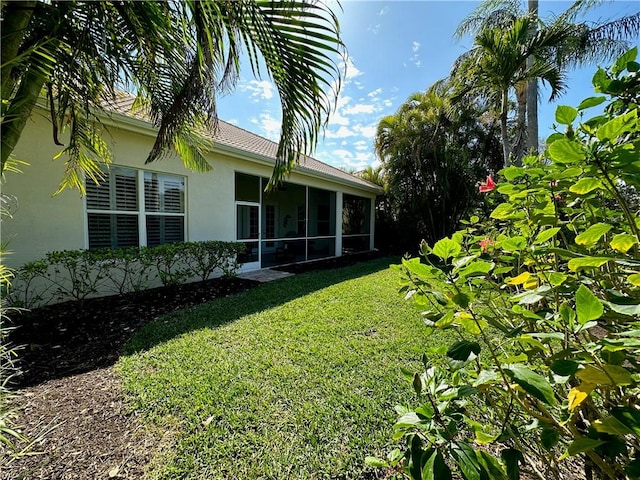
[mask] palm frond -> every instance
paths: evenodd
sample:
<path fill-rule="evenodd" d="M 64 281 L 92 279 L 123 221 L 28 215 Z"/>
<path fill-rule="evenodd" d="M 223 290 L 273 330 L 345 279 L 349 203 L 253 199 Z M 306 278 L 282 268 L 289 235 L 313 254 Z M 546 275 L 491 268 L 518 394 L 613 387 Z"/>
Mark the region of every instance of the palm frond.
<path fill-rule="evenodd" d="M 454 34 L 455 38 L 460 39 L 466 35 L 474 35 L 484 29 L 503 25 L 510 22 L 516 17 L 522 13 L 521 1 L 517 0 L 488 0 L 480 3 L 473 12 L 463 19 L 457 28 Z"/>
<path fill-rule="evenodd" d="M 85 179 L 89 179 L 98 185 L 104 178 L 103 165 L 109 165 L 112 161 L 111 151 L 103 137 L 102 133 L 97 127 L 96 121 L 72 111 L 70 126 L 72 130 L 68 146 L 58 154 L 56 159 L 64 154 L 68 155 L 68 159 L 65 163 L 65 171 L 58 189 L 53 195 L 61 193 L 65 188 L 76 189 L 83 195 L 85 194 Z"/>

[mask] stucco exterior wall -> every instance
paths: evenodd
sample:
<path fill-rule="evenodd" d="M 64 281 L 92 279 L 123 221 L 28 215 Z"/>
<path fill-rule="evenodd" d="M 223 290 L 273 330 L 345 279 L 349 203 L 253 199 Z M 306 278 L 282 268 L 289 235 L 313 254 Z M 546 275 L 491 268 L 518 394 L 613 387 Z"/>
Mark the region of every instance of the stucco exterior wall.
<path fill-rule="evenodd" d="M 85 201 L 76 190 L 66 190 L 53 197 L 65 170 L 65 156 L 52 160 L 63 147 L 53 145 L 50 122 L 38 111 L 29 122 L 14 152 L 14 158 L 30 163 L 22 167 L 22 173 L 7 173 L 1 192 L 16 200 L 10 209 L 14 216 L 2 222 L 2 241 L 9 241 L 9 250 L 14 253 L 2 259 L 5 264 L 15 267 L 40 258 L 48 251 L 88 248 Z M 240 159 L 231 153 L 212 153 L 208 158 L 215 170 L 204 173 L 191 172 L 185 168 L 179 158 L 169 157 L 145 166 L 144 162 L 154 142 L 153 131 L 110 126 L 103 136 L 112 148 L 114 165 L 185 176 L 186 180 L 186 218 L 185 241 L 215 240 L 235 241 L 235 224 L 234 171 L 266 177 L 271 176 L 272 166 L 266 161 Z M 306 172 L 294 172 L 288 180 L 290 182 L 369 198 L 374 203 L 375 194 Z M 62 135 L 61 142 L 66 143 L 66 138 Z"/>

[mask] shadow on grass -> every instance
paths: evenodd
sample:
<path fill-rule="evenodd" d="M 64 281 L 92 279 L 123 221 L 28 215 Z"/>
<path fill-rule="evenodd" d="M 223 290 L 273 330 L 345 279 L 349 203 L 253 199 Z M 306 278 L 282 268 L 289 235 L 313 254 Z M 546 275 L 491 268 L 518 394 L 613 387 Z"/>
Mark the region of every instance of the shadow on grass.
<path fill-rule="evenodd" d="M 124 348 L 124 354 L 134 354 L 151 348 L 186 333 L 204 328 L 216 328 L 235 321 L 245 316 L 279 306 L 298 298 L 338 283 L 368 275 L 387 268 L 390 263 L 398 263 L 394 258 L 382 258 L 332 270 L 321 270 L 304 273 L 260 285 L 240 294 L 189 308 L 161 318 L 147 325 L 134 335 Z"/>
<path fill-rule="evenodd" d="M 148 348 L 194 329 L 219 326 L 233 321 L 243 316 L 273 307 L 334 284 L 384 269 L 391 263 L 397 263 L 397 259 L 385 258 L 366 261 L 343 267 L 343 264 L 366 259 L 355 257 L 350 259 L 344 257 L 295 267 L 297 272 L 307 268 L 312 271 L 266 284 L 237 278 L 212 280 L 173 287 L 166 287 L 130 294 L 86 300 L 82 306 L 77 302 L 54 305 L 17 315 L 12 318 L 17 328 L 13 331 L 10 340 L 13 344 L 25 346 L 19 353 L 18 364 L 24 372 L 13 381 L 13 387 L 33 386 L 49 380 L 59 379 L 113 365 L 123 352 L 130 353 Z"/>

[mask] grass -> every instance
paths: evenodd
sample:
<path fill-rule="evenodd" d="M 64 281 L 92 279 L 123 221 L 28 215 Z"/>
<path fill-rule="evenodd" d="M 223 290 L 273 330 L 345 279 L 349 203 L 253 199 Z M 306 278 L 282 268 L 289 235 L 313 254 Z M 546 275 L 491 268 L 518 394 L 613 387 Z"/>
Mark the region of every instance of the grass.
<path fill-rule="evenodd" d="M 397 293 L 397 274 L 388 269 L 389 259 L 368 262 L 337 270 L 299 275 L 260 286 L 241 295 L 212 302 L 163 319 L 136 334 L 129 347 L 130 354 L 122 359 L 118 367 L 135 407 L 153 428 L 172 432 L 173 444 L 154 465 L 149 477 L 167 479 L 271 479 L 366 478 L 365 455 L 383 455 L 393 444 L 390 438 L 395 417 L 393 405 L 414 400 L 410 385 L 404 380 L 398 368 L 417 364 L 423 351 L 438 338 L 426 338 L 421 320 L 414 308 Z"/>

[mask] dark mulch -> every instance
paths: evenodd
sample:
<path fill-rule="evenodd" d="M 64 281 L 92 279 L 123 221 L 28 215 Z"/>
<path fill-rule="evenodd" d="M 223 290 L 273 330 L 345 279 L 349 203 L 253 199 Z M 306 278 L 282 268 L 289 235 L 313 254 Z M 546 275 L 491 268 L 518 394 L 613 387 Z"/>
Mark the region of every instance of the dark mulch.
<path fill-rule="evenodd" d="M 29 480 L 43 479 L 54 480 L 113 478 L 134 480 L 141 478 L 148 463 L 158 452 L 171 447 L 171 433 L 162 432 L 160 437 L 151 434 L 125 404 L 119 379 L 112 369 L 124 345 L 134 332 L 160 315 L 218 298 L 235 294 L 253 287 L 258 282 L 237 278 L 226 279 L 222 278 L 175 287 L 151 289 L 144 292 L 85 300 L 82 304 L 69 302 L 38 309 L 12 317 L 18 327 L 12 334 L 12 342 L 26 346 L 18 360 L 24 372 L 16 384 L 19 395 L 13 405 L 20 410 L 16 424 L 31 441 L 37 440 L 32 449 L 42 454 L 22 458 L 7 465 L 0 446 L 0 480 L 18 479 Z M 377 254 L 363 254 L 280 268 L 294 273 L 337 268 L 373 258 Z"/>
<path fill-rule="evenodd" d="M 190 306 L 241 292 L 254 286 L 258 282 L 237 278 L 218 278 L 202 282 L 198 282 L 177 286 L 163 287 L 125 295 L 88 299 L 83 302 L 67 302 L 37 309 L 20 315 L 12 315 L 17 327 L 11 338 L 14 344 L 26 346 L 21 353 L 19 364 L 24 373 L 17 379 L 19 387 L 32 386 L 47 380 L 60 378 L 109 366 L 116 362 L 123 346 L 133 333 L 158 316 Z"/>

